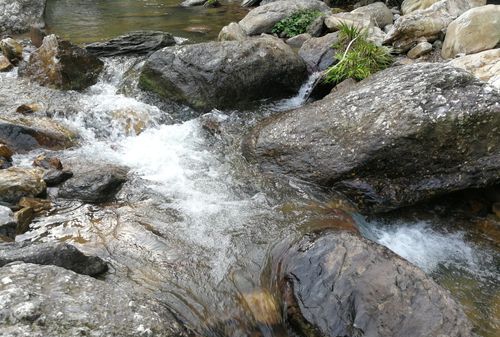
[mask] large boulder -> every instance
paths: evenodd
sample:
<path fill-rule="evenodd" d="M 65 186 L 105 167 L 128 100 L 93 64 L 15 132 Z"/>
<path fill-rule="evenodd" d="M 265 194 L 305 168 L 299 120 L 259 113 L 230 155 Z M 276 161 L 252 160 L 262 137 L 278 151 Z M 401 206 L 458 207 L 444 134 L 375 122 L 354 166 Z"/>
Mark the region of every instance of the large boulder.
<path fill-rule="evenodd" d="M 484 187 L 500 183 L 500 93 L 468 72 L 448 65 L 422 63 L 391 68 L 378 73 L 354 86 L 350 92 L 331 96 L 315 103 L 268 119 L 255 128 L 243 144 L 246 157 L 257 160 L 263 170 L 295 176 L 343 192 L 358 204 L 364 212 L 382 212 L 413 204 L 440 195 L 463 189 Z"/>
<path fill-rule="evenodd" d="M 65 243 L 41 243 L 15 242 L 0 245 L 0 268 L 12 262 L 19 261 L 42 265 L 52 265 L 71 270 L 80 274 L 94 276 L 105 272 L 108 268 L 106 263 L 98 257 L 86 255 L 73 246 Z"/>
<path fill-rule="evenodd" d="M 107 57 L 123 55 L 145 55 L 167 46 L 171 46 L 176 44 L 174 36 L 169 33 L 158 31 L 135 31 L 117 37 L 107 41 L 94 43 L 86 45 L 85 49 L 94 55 Z"/>
<path fill-rule="evenodd" d="M 76 145 L 78 140 L 78 135 L 55 120 L 48 118 L 26 117 L 14 117 L 0 116 L 0 142 L 7 145 L 13 150 L 20 153 L 27 152 L 35 149 L 42 148 L 54 150 L 59 150 L 68 148 Z"/>
<path fill-rule="evenodd" d="M 333 32 L 317 38 L 312 38 L 306 41 L 299 50 L 299 56 L 306 62 L 308 70 L 311 72 L 321 71 L 325 70 L 335 62 L 335 52 L 333 45 L 339 42 L 338 36 L 338 32 Z"/>
<path fill-rule="evenodd" d="M 31 25 L 43 23 L 43 15 L 45 8 L 46 0 L 2 0 L 0 3 L 0 35 L 9 34 L 24 33 L 29 31 Z"/>
<path fill-rule="evenodd" d="M 292 49 L 279 39 L 268 37 L 239 41 L 214 42 L 164 48 L 150 56 L 143 67 L 139 83 L 142 88 L 158 93 L 162 97 L 184 104 L 200 110 L 209 110 L 213 108 L 232 108 L 259 99 L 292 95 L 306 78 L 306 67 L 303 61 L 294 53 Z"/>
<path fill-rule="evenodd" d="M 494 48 L 500 41 L 500 5 L 488 5 L 475 8 L 469 10 L 450 23 L 446 31 L 446 35 L 442 49 L 442 57 L 446 59 L 453 58 L 459 54 L 471 54 Z"/>
<path fill-rule="evenodd" d="M 58 197 L 66 199 L 77 200 L 89 203 L 99 203 L 111 201 L 127 179 L 127 171 L 122 167 L 111 165 L 93 165 L 92 167 L 84 168 L 74 171 L 74 176 L 62 184 L 59 190 Z"/>
<path fill-rule="evenodd" d="M 414 337 L 467 337 L 474 336 L 471 325 L 468 321 L 462 309 L 449 294 L 421 271 L 386 248 L 352 234 L 327 232 L 308 235 L 287 249 L 280 252 L 273 264 L 278 291 L 284 301 L 285 313 L 287 319 L 300 335 L 324 337 L 353 336 Z"/>
<path fill-rule="evenodd" d="M 431 41 L 437 39 L 439 35 L 443 33 L 451 22 L 460 15 L 471 8 L 471 4 L 466 0 L 442 0 L 435 3 L 431 6 L 425 9 L 412 12 L 397 19 L 392 27 L 388 32 L 386 37 L 384 43 L 391 44 L 396 48 L 407 51 L 415 44 L 423 39 L 426 39 Z"/>
<path fill-rule="evenodd" d="M 402 4 L 401 5 L 401 10 L 403 15 L 405 15 L 415 11 L 420 10 L 426 9 L 430 7 L 434 4 L 440 1 L 441 0 L 404 0 Z M 487 1 L 485 0 L 467 0 L 471 7 L 481 6 L 485 5 Z"/>
<path fill-rule="evenodd" d="M 352 11 L 352 13 L 361 13 L 369 15 L 374 22 L 375 22 L 378 27 L 382 28 L 393 23 L 393 14 L 389 8 L 382 2 L 377 2 L 364 6 L 360 7 Z"/>
<path fill-rule="evenodd" d="M 96 83 L 104 65 L 102 61 L 85 50 L 72 44 L 68 41 L 59 38 L 54 35 L 50 35 L 44 38 L 42 46 L 30 55 L 29 62 L 19 70 L 20 75 L 29 77 L 33 80 L 42 85 L 65 90 L 82 90 Z"/>
<path fill-rule="evenodd" d="M 4 337 L 13 337 L 22 336 L 39 337 L 56 336 L 60 337 L 95 336 L 145 337 L 149 336 L 162 337 L 180 337 L 188 335 L 164 306 L 144 296 L 134 295 L 132 289 L 108 283 L 55 266 L 43 266 L 18 262 L 0 268 L 0 335 Z"/>
<path fill-rule="evenodd" d="M 39 169 L 30 169 L 11 167 L 11 168 L 0 170 L 0 202 L 16 203 L 23 197 L 34 197 L 45 192 L 46 186 L 42 178 L 43 172 Z"/>
<path fill-rule="evenodd" d="M 324 3 L 317 0 L 283 0 L 281 1 L 277 1 L 264 5 L 262 5 L 250 11 L 239 23 L 240 25 L 247 35 L 257 35 L 263 33 L 271 33 L 272 29 L 277 22 L 290 16 L 294 13 L 301 10 L 318 10 L 328 14 L 330 8 Z"/>
<path fill-rule="evenodd" d="M 452 66 L 464 69 L 472 73 L 480 79 L 489 83 L 500 91 L 500 48 L 497 49 L 489 50 L 479 53 L 456 58 L 449 62 Z"/>

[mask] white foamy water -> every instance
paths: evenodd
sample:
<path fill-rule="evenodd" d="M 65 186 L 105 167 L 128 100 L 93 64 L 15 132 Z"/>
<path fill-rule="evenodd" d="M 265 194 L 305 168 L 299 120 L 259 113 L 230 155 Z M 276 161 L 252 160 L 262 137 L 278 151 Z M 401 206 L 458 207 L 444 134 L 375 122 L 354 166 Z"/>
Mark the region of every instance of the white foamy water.
<path fill-rule="evenodd" d="M 465 233 L 460 231 L 452 232 L 443 232 L 433 229 L 429 223 L 423 222 L 415 223 L 401 223 L 386 225 L 370 224 L 370 227 L 366 226 L 364 228 L 368 237 L 387 247 L 396 253 L 422 269 L 428 273 L 434 272 L 441 266 L 452 266 L 466 269 L 472 271 L 478 271 L 481 269 L 480 265 L 486 261 L 480 261 L 485 256 L 480 256 L 476 247 L 465 239 Z"/>

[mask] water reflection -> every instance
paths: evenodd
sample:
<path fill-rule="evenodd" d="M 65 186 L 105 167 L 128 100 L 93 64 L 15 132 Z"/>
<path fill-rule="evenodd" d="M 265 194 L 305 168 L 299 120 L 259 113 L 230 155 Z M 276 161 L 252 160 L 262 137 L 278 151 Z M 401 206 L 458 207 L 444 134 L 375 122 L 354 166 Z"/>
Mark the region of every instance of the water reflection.
<path fill-rule="evenodd" d="M 239 21 L 249 9 L 243 9 L 238 2 L 224 2 L 219 8 L 205 8 L 201 6 L 188 8 L 179 7 L 181 0 L 48 0 L 45 14 L 48 31 L 59 35 L 76 43 L 84 43 L 108 39 L 130 31 L 139 30 L 155 30 L 166 31 L 178 36 L 186 37 L 194 41 L 200 41 L 215 40 L 221 28 L 232 21 Z"/>

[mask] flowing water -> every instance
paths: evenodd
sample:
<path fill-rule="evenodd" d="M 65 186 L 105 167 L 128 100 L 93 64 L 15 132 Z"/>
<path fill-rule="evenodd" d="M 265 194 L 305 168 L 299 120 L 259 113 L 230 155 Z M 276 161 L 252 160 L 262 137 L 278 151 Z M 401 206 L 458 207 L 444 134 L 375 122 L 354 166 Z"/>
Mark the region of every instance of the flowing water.
<path fill-rule="evenodd" d="M 114 203 L 100 206 L 58 201 L 48 216 L 36 219 L 29 231 L 16 240 L 49 241 L 69 241 L 88 253 L 99 255 L 111 263 L 112 269 L 106 276 L 106 281 L 129 286 L 167 303 L 191 328 L 213 335 L 281 335 L 284 330 L 262 317 L 273 313 L 256 311 L 252 306 L 256 298 L 265 301 L 273 296 L 261 284 L 269 251 L 281 240 L 318 228 L 352 229 L 356 225 L 363 235 L 384 245 L 421 268 L 454 294 L 463 305 L 482 337 L 498 336 L 500 327 L 499 244 L 478 235 L 469 228 L 448 223 L 415 219 L 402 221 L 366 220 L 358 214 L 351 214 L 351 209 L 341 200 L 325 203 L 322 193 L 296 182 L 264 175 L 241 158 L 239 145 L 243 134 L 263 117 L 304 104 L 314 76 L 301 89 L 297 96 L 276 102 L 264 102 L 254 111 L 214 111 L 197 119 L 189 108 L 175 105 L 159 105 L 139 91 L 130 89 L 127 96 L 120 94 L 128 84 L 123 75 L 140 60 L 129 58 L 106 59 L 106 68 L 98 83 L 82 93 L 64 93 L 40 87 L 18 78 L 15 71 L 0 75 L 0 107 L 8 111 L 23 103 L 38 102 L 43 106 L 43 112 L 77 130 L 83 136 L 80 148 L 53 153 L 69 168 L 77 172 L 82 166 L 116 164 L 128 168 L 128 179 Z M 171 19 L 168 15 L 185 11 L 169 1 L 79 1 L 51 0 L 47 9 L 49 27 L 78 42 L 93 41 L 132 30 L 149 28 L 166 30 L 182 36 L 183 28 L 193 23 L 223 25 L 234 19 L 230 14 L 214 24 L 201 7 Z M 15 157 L 16 164 L 28 166 L 39 151 Z M 210 133 L 202 127 L 208 118 L 219 125 L 220 133 Z"/>

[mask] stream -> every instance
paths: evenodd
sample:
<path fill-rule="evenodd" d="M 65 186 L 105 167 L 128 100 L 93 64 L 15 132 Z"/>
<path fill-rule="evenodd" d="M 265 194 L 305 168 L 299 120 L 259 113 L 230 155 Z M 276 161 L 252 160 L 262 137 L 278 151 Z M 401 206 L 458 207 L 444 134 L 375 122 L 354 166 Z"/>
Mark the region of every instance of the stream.
<path fill-rule="evenodd" d="M 82 137 L 81 147 L 52 153 L 67 167 L 115 164 L 128 168 L 128 180 L 113 203 L 97 206 L 71 201 L 58 201 L 48 216 L 36 219 L 27 233 L 16 237 L 17 241 L 68 241 L 88 254 L 95 254 L 110 262 L 112 269 L 105 276 L 107 282 L 134 288 L 167 303 L 186 325 L 207 335 L 219 335 L 222 328 L 224 335 L 283 335 L 285 330 L 259 320 L 260 313 L 251 308 L 251 297 L 273 297 L 265 287 L 266 267 L 271 249 L 284 238 L 295 238 L 308 231 L 325 228 L 342 230 L 356 228 L 366 237 L 380 243 L 421 268 L 459 300 L 481 336 L 492 337 L 500 333 L 500 248 L 497 240 L 470 224 L 455 219 L 447 221 L 429 214 L 387 219 L 367 219 L 357 213 L 342 198 L 332 201 L 313 187 L 263 174 L 241 157 L 240 142 L 245 133 L 261 119 L 278 112 L 305 104 L 312 77 L 296 96 L 281 101 L 261 102 L 258 107 L 245 111 L 218 111 L 199 117 L 187 107 L 160 104 L 137 89 L 131 89 L 127 71 L 142 60 L 130 57 L 106 59 L 105 69 L 98 83 L 81 93 L 73 92 L 64 93 L 37 86 L 17 77 L 16 70 L 0 74 L 0 106 L 9 108 L 28 102 L 41 102 L 49 115 L 79 132 Z M 150 29 L 164 30 L 193 41 L 214 40 L 222 26 L 243 16 L 247 12 L 236 3 L 225 4 L 220 8 L 180 8 L 175 0 L 116 1 L 49 0 L 46 15 L 49 30 L 79 43 L 103 40 L 131 30 Z M 29 166 L 36 155 L 45 150 L 14 156 L 15 165 Z M 220 133 L 209 132 L 203 127 L 207 118 L 219 125 Z M 210 32 L 202 33 L 185 30 L 192 25 L 210 27 Z"/>

